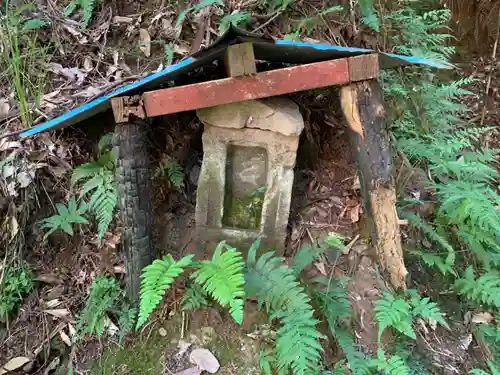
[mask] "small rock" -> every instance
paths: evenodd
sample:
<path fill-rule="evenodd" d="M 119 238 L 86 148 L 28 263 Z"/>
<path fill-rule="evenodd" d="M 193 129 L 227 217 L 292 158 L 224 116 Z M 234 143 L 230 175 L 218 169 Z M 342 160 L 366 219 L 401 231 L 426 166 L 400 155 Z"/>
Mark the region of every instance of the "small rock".
<path fill-rule="evenodd" d="M 165 328 L 161 327 L 158 330 L 159 335 L 163 337 L 166 337 L 167 336 L 167 332 Z"/>
<path fill-rule="evenodd" d="M 217 359 L 209 350 L 201 348 L 203 349 L 196 349 L 192 351 L 190 355 L 190 359 L 191 363 L 195 364 L 201 369 L 210 373 L 215 373 L 220 369 L 220 365 Z"/>

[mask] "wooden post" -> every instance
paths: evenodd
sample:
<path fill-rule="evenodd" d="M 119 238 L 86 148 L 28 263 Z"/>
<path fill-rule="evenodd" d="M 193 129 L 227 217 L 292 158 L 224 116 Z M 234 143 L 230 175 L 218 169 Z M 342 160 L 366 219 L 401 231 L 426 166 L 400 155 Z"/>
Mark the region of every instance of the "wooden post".
<path fill-rule="evenodd" d="M 118 199 L 121 221 L 124 227 L 122 237 L 123 252 L 126 270 L 126 289 L 129 299 L 133 302 L 138 302 L 140 287 L 140 280 L 139 276 L 143 268 L 151 263 L 155 256 L 152 244 L 152 221 L 151 182 L 149 166 L 149 159 L 147 149 L 147 129 L 145 119 L 145 114 L 140 97 L 118 97 L 111 100 L 116 124 L 113 142 L 117 158 L 116 175 L 119 195 Z"/>
<path fill-rule="evenodd" d="M 341 88 L 340 95 L 342 109 L 349 128 L 352 147 L 361 175 L 360 175 L 363 196 L 368 213 L 371 227 L 372 239 L 381 268 L 389 275 L 391 282 L 395 288 L 406 288 L 406 279 L 407 272 L 404 263 L 396 205 L 396 197 L 392 171 L 392 158 L 390 146 L 390 139 L 385 119 L 381 89 L 376 80 L 364 80 Z M 351 76 L 355 75 L 353 70 Z"/>

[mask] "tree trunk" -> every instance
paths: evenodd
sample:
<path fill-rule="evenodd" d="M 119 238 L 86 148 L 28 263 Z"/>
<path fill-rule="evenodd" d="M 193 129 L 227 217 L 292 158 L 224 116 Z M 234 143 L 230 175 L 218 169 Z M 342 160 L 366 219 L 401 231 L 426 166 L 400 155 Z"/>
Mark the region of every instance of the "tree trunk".
<path fill-rule="evenodd" d="M 353 152 L 361 174 L 360 178 L 363 196 L 371 228 L 373 242 L 381 268 L 389 275 L 391 282 L 395 288 L 406 288 L 406 279 L 407 271 L 404 264 L 400 233 L 395 203 L 396 197 L 392 169 L 392 158 L 390 146 L 390 138 L 386 124 L 381 89 L 376 80 L 367 80 L 342 87 L 340 94 L 342 110 L 350 129 L 350 135 Z"/>
<path fill-rule="evenodd" d="M 155 256 L 152 244 L 152 216 L 151 181 L 147 148 L 146 121 L 136 118 L 129 122 L 116 124 L 113 142 L 117 158 L 116 172 L 118 188 L 118 199 L 121 221 L 123 225 L 122 244 L 126 270 L 126 289 L 129 299 L 133 302 L 138 302 L 140 287 L 140 280 L 139 276 L 143 268 L 151 263 Z"/>

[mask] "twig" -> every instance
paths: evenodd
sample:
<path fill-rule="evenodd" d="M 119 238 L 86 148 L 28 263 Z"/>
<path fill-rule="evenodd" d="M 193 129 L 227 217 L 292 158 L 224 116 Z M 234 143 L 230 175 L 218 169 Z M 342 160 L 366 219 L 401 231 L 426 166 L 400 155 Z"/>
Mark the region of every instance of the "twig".
<path fill-rule="evenodd" d="M 264 23 L 259 26 L 252 31 L 252 33 L 254 33 L 260 30 L 265 27 L 278 17 L 281 13 L 280 11 L 276 11 L 276 13 L 268 20 Z"/>
<path fill-rule="evenodd" d="M 482 127 L 484 123 L 487 107 L 487 99 L 491 83 L 492 76 L 493 70 L 494 72 L 494 67 L 496 60 L 497 48 L 500 35 L 500 7 L 499 9 L 497 19 L 496 37 L 493 48 L 491 59 L 491 68 L 488 75 L 485 93 L 484 100 L 484 104 L 481 116 L 480 126 Z"/>

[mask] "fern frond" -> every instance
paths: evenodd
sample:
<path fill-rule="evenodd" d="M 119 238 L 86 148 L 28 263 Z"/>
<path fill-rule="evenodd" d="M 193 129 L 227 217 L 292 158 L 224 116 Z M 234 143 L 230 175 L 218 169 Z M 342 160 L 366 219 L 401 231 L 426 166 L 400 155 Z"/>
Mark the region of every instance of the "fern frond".
<path fill-rule="evenodd" d="M 469 374 L 474 375 L 500 375 L 500 368 L 497 367 L 493 362 L 489 361 L 488 360 L 488 365 L 490 369 L 491 373 L 491 374 L 483 370 L 479 369 L 474 369 L 469 372 Z"/>
<path fill-rule="evenodd" d="M 191 263 L 194 255 L 188 255 L 176 262 L 169 254 L 161 260 L 155 260 L 152 264 L 145 267 L 141 275 L 140 302 L 138 322 L 135 328 L 140 328 L 146 321 L 155 308 L 159 305 L 166 292 L 174 281 Z"/>
<path fill-rule="evenodd" d="M 247 294 L 258 298 L 259 306 L 265 306 L 267 311 L 271 312 L 273 316 L 280 319 L 281 325 L 277 332 L 276 349 L 276 366 L 279 373 L 287 373 L 290 368 L 297 374 L 304 374 L 308 371 L 316 369 L 320 359 L 322 350 L 319 340 L 323 337 L 316 329 L 317 322 L 313 317 L 314 311 L 310 304 L 310 300 L 303 288 L 297 281 L 294 271 L 285 265 L 282 258 L 273 257 L 273 252 L 264 253 L 258 260 L 256 256 L 257 246 L 253 245 L 248 254 L 247 267 L 245 277 Z"/>
<path fill-rule="evenodd" d="M 320 257 L 320 256 L 325 250 L 321 248 L 310 244 L 302 246 L 295 256 L 293 258 L 292 264 L 292 268 L 296 276 L 299 276 L 303 269 L 311 264 Z"/>
<path fill-rule="evenodd" d="M 346 284 L 349 278 L 336 279 L 330 280 L 324 277 L 313 279 L 314 283 L 321 285 L 322 289 L 315 288 L 310 291 L 318 307 L 325 315 L 330 326 L 333 327 L 352 316 L 351 304 L 347 293 Z"/>
<path fill-rule="evenodd" d="M 413 307 L 412 314 L 415 318 L 419 316 L 428 321 L 435 321 L 443 326 L 448 329 L 450 329 L 449 325 L 445 320 L 443 314 L 437 306 L 437 303 L 431 302 L 429 297 L 421 298 L 416 290 L 407 290 L 411 298 L 410 302 Z"/>
<path fill-rule="evenodd" d="M 370 366 L 369 360 L 366 357 L 363 352 L 359 351 L 355 346 L 354 338 L 349 332 L 347 328 L 343 327 L 336 327 L 332 333 L 337 341 L 338 344 L 344 353 L 349 365 L 349 367 L 354 375 L 371 375 Z"/>
<path fill-rule="evenodd" d="M 244 266 L 243 259 L 240 252 L 229 246 L 223 241 L 219 243 L 215 250 L 211 261 L 201 261 L 199 269 L 190 276 L 197 282 L 222 306 L 228 306 L 231 314 L 233 318 L 237 323 L 241 324 L 243 320 L 243 311 L 245 295 L 244 288 L 245 281 L 243 272 Z"/>
<path fill-rule="evenodd" d="M 160 174 L 167 178 L 170 183 L 177 188 L 179 188 L 183 185 L 184 175 L 184 169 L 176 159 L 172 157 L 169 157 L 166 163 L 160 165 Z"/>
<path fill-rule="evenodd" d="M 372 361 L 372 366 L 377 368 L 377 370 L 382 371 L 387 374 L 396 375 L 411 375 L 411 371 L 406 364 L 404 360 L 400 357 L 396 355 L 386 358 L 383 350 L 379 348 L 377 352 L 377 359 Z"/>
<path fill-rule="evenodd" d="M 115 278 L 100 276 L 95 279 L 90 288 L 90 295 L 86 303 L 85 307 L 78 320 L 77 325 L 77 330 L 80 337 L 82 337 L 88 334 L 97 334 L 99 337 L 103 335 L 105 326 L 107 310 L 113 308 L 123 294 Z"/>
<path fill-rule="evenodd" d="M 242 23 L 247 23 L 252 20 L 251 19 L 251 14 L 247 12 L 241 12 L 237 11 L 226 15 L 221 19 L 219 27 L 219 34 L 223 34 L 226 30 L 227 31 L 230 25 L 237 26 Z"/>
<path fill-rule="evenodd" d="M 412 327 L 412 319 L 411 306 L 403 298 L 395 298 L 392 294 L 385 292 L 382 298 L 376 301 L 376 305 L 374 309 L 375 313 L 375 318 L 379 324 L 378 339 L 380 343 L 382 332 L 388 327 L 393 327 L 398 331 L 414 339 L 417 339 Z"/>
<path fill-rule="evenodd" d="M 183 310 L 190 310 L 199 309 L 205 307 L 209 305 L 208 297 L 209 298 L 207 293 L 200 284 L 196 282 L 192 282 L 186 291 L 181 301 L 181 305 Z"/>
<path fill-rule="evenodd" d="M 458 279 L 455 283 L 455 288 L 460 295 L 464 295 L 471 299 L 481 303 L 497 307 L 500 307 L 500 276 L 497 272 L 491 271 L 487 272 L 478 278 L 475 278 L 473 266 L 471 266 L 465 271 L 464 278 Z"/>

